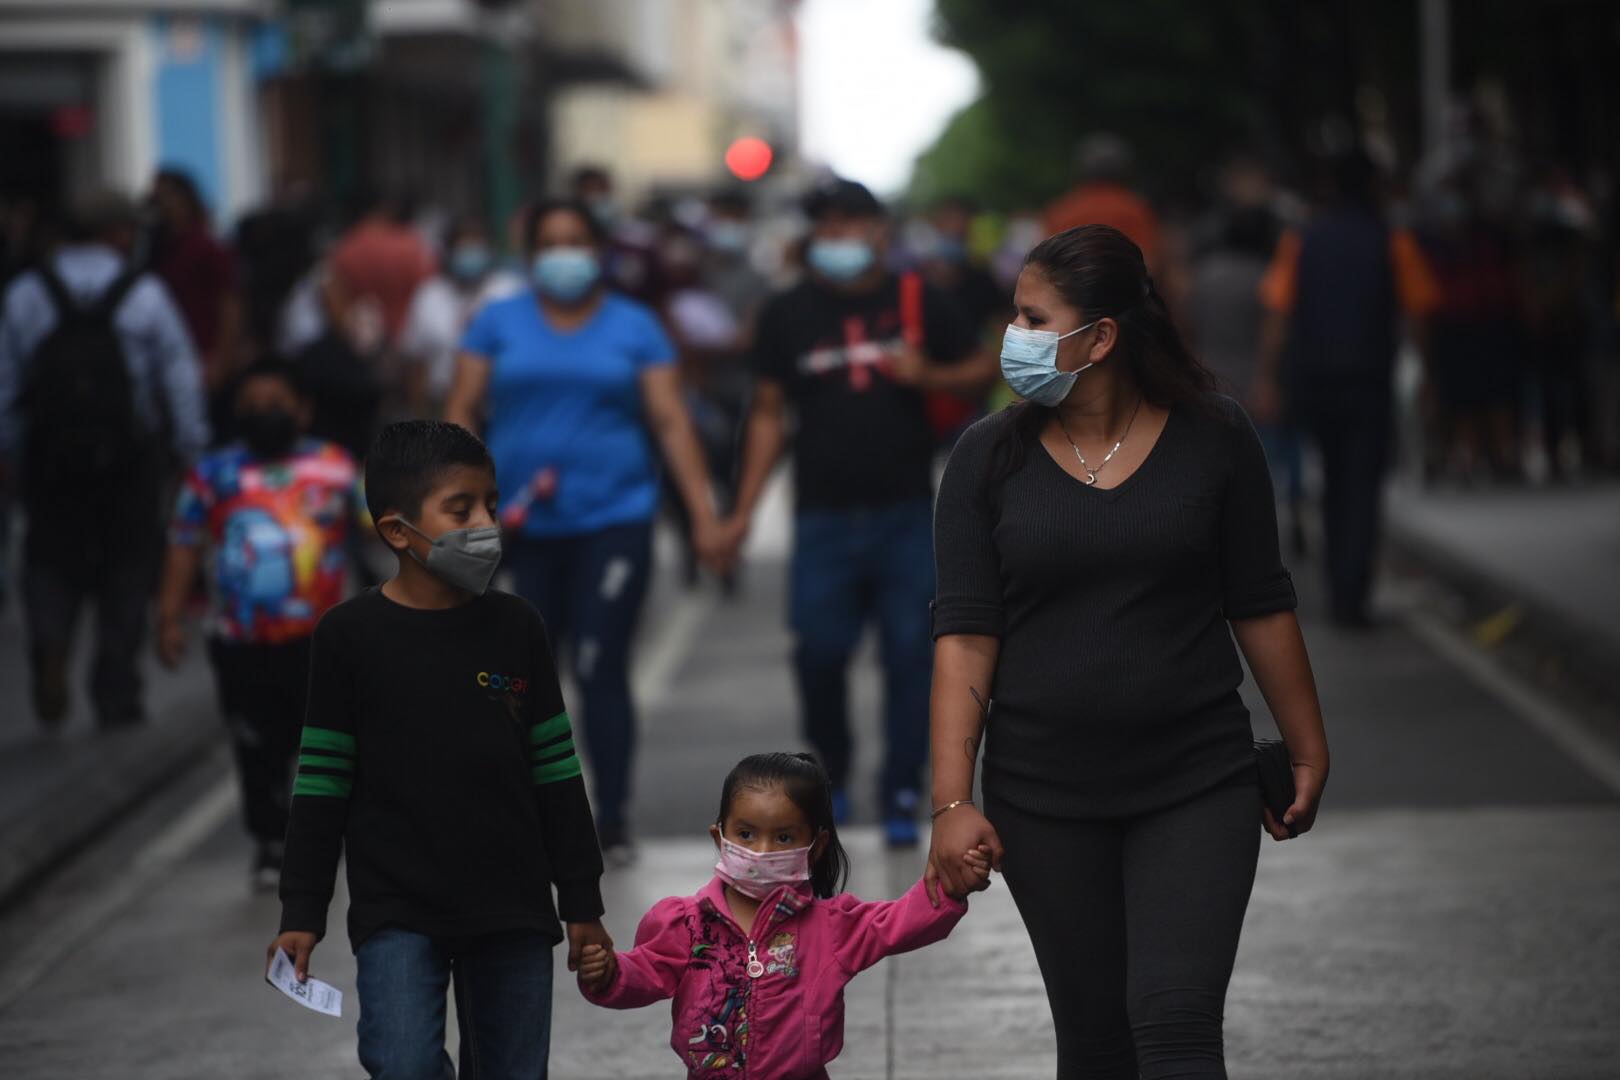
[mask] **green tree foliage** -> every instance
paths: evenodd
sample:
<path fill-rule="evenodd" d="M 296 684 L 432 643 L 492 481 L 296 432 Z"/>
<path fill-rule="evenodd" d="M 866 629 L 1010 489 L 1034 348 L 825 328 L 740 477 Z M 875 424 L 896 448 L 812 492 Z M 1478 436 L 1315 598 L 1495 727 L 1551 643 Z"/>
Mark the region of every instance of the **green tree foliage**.
<path fill-rule="evenodd" d="M 913 195 L 922 200 L 949 193 L 972 193 L 1001 208 L 1044 201 L 1072 181 L 1073 150 L 1082 135 L 1103 129 L 1130 138 L 1146 171 L 1171 176 L 1191 174 L 1216 149 L 1255 135 L 1253 80 L 1242 62 L 1257 31 L 1259 5 L 1241 0 L 1015 0 L 937 0 L 938 31 L 943 42 L 966 52 L 978 65 L 985 90 L 982 98 L 956 116 L 935 146 L 919 160 Z"/>

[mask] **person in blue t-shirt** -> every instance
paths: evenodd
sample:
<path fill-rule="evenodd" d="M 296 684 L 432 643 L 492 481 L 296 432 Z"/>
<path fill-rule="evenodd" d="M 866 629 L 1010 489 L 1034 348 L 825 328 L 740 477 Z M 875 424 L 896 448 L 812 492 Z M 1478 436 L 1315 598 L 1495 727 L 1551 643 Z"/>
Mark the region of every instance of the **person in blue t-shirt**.
<path fill-rule="evenodd" d="M 630 639 L 648 585 L 653 520 L 658 501 L 660 451 L 690 512 L 694 547 L 717 566 L 725 551 L 702 452 L 679 393 L 675 348 L 649 308 L 606 289 L 602 273 L 604 234 L 584 204 L 556 199 L 534 206 L 526 222 L 533 289 L 487 305 L 468 326 L 446 407 L 446 419 L 483 432 L 504 484 L 499 510 L 508 537 L 505 564 L 516 576 L 516 591 L 538 607 L 555 634 L 567 639 L 583 694 L 585 735 L 596 782 L 597 823 L 604 852 L 627 854 L 625 822 L 634 722 L 628 675 Z"/>

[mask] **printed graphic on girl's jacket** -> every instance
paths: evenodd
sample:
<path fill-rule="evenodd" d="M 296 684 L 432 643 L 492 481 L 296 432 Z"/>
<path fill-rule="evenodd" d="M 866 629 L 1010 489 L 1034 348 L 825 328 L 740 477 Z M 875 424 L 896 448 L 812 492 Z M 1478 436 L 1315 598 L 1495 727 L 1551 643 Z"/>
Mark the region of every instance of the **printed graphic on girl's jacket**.
<path fill-rule="evenodd" d="M 591 1001 L 612 1008 L 634 1008 L 674 998 L 674 1019 L 671 1044 L 691 1079 L 825 1077 L 824 1067 L 843 1047 L 843 989 L 854 976 L 885 957 L 943 940 L 967 909 L 966 902 L 947 898 L 935 909 L 920 882 L 898 900 L 865 902 L 847 894 L 815 900 L 807 887 L 777 889 L 761 906 L 747 935 L 729 914 L 724 882 L 716 876 L 697 896 L 662 900 L 641 922 L 633 949 L 618 954 L 618 975 L 604 991 L 583 990 Z"/>

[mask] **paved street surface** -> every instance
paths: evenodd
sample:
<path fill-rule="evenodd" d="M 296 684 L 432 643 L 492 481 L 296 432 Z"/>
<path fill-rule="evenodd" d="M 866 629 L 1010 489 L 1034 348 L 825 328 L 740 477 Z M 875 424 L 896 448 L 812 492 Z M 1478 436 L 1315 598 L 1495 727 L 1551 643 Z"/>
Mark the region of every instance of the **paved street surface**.
<path fill-rule="evenodd" d="M 1528 601 L 1559 614 L 1582 631 L 1604 640 L 1607 647 L 1620 649 L 1620 486 L 1610 482 L 1594 485 L 1466 492 L 1424 491 L 1397 487 L 1391 493 L 1391 523 L 1408 535 L 1452 555 L 1460 566 L 1509 586 Z"/>
<path fill-rule="evenodd" d="M 1422 592 L 1402 587 L 1385 599 L 1410 615 L 1373 634 L 1337 634 L 1316 619 L 1312 568 L 1300 567 L 1306 629 L 1326 701 L 1335 770 L 1318 829 L 1302 841 L 1265 845 L 1227 1012 L 1232 1076 L 1300 1080 L 1387 1078 L 1595 1080 L 1620 1076 L 1620 754 L 1568 724 L 1555 707 L 1475 659 L 1423 614 Z M 246 890 L 247 846 L 234 815 L 228 757 L 219 751 L 118 827 L 105 843 L 0 920 L 0 1077 L 26 1078 L 355 1077 L 353 963 L 339 930 L 316 954 L 315 972 L 350 993 L 340 1022 L 298 1010 L 258 980 L 277 905 Z M 782 617 L 783 536 L 779 525 L 758 539 L 742 598 L 730 603 L 660 585 L 644 632 L 637 679 L 644 703 L 636 826 L 642 842 L 639 863 L 606 879 L 609 929 L 627 945 L 639 916 L 655 899 L 701 886 L 714 856 L 704 834 L 724 771 L 746 751 L 797 745 Z M 832 1074 L 844 1078 L 1040 1078 L 1054 1071 L 1050 1023 L 1032 955 L 1006 891 L 998 882 L 946 943 L 872 970 L 850 988 L 847 1047 Z M 559 970 L 552 1074 L 561 1080 L 678 1076 L 664 1007 L 614 1014 L 587 1006 Z M 858 894 L 898 896 L 920 873 L 920 854 L 886 855 L 869 823 L 850 831 Z M 856 685 L 866 779 L 873 775 L 878 688 L 869 656 Z M 205 671 L 192 667 L 165 689 L 178 709 L 209 709 Z M 13 655 L 4 657 L 6 737 L 27 745 Z M 71 729 L 56 754 L 95 750 L 95 739 Z"/>

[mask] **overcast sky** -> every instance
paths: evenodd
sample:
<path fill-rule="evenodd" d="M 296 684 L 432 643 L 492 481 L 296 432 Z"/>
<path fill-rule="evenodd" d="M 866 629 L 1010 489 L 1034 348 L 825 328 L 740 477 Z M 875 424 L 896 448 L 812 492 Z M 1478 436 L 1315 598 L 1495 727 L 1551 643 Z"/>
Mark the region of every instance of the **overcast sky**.
<path fill-rule="evenodd" d="M 934 0 L 805 0 L 800 12 L 802 150 L 808 160 L 829 165 L 840 174 L 863 182 L 881 194 L 897 193 L 909 179 L 914 158 L 938 136 L 949 118 L 978 95 L 977 71 L 964 54 L 938 46 L 929 33 Z"/>

